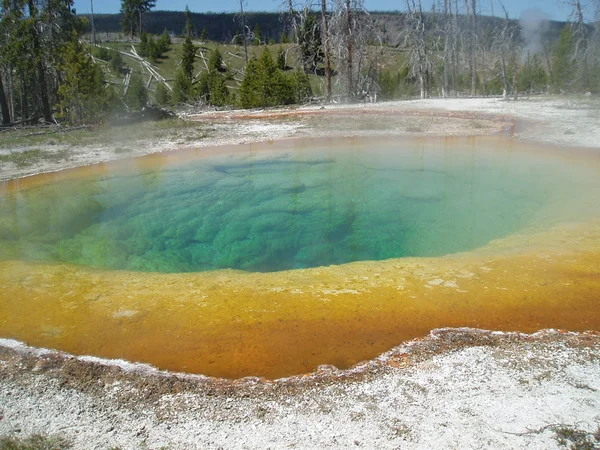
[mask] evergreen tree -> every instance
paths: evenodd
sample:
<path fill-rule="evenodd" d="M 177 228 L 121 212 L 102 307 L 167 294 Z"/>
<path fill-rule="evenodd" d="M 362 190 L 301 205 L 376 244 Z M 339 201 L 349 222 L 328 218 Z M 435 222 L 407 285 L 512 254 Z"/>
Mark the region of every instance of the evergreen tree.
<path fill-rule="evenodd" d="M 260 45 L 262 42 L 262 35 L 260 25 L 257 23 L 254 28 L 253 33 L 254 38 L 253 39 L 253 44 L 256 45 Z"/>
<path fill-rule="evenodd" d="M 286 62 L 285 51 L 280 45 L 278 52 L 277 64 L 277 68 L 283 71 L 287 70 L 286 69 Z"/>
<path fill-rule="evenodd" d="M 231 99 L 229 91 L 226 86 L 225 79 L 221 72 L 226 72 L 223 63 L 221 54 L 217 46 L 211 52 L 208 59 L 208 71 L 201 74 L 199 78 L 196 90 L 196 97 L 201 99 L 207 104 L 211 104 L 217 106 L 223 106 L 229 104 Z"/>
<path fill-rule="evenodd" d="M 167 53 L 170 49 L 172 44 L 170 35 L 169 34 L 167 29 L 165 28 L 163 32 L 157 42 L 157 49 L 161 56 L 165 53 Z"/>
<path fill-rule="evenodd" d="M 113 48 L 109 52 L 109 56 L 111 68 L 117 72 L 120 73 L 123 69 L 124 62 L 120 52 Z"/>
<path fill-rule="evenodd" d="M 147 57 L 148 55 L 148 37 L 147 33 L 143 32 L 142 31 L 140 38 L 140 43 L 138 47 L 138 52 L 139 56 L 143 57 Z"/>
<path fill-rule="evenodd" d="M 134 73 L 131 77 L 128 89 L 125 98 L 125 102 L 130 109 L 135 110 L 141 110 L 147 104 L 148 98 L 148 93 L 146 88 L 141 77 Z"/>
<path fill-rule="evenodd" d="M 548 77 L 537 55 L 528 55 L 521 69 L 518 84 L 518 88 L 519 92 L 536 93 L 543 92 L 546 90 L 548 82 Z"/>
<path fill-rule="evenodd" d="M 101 68 L 93 63 L 74 32 L 73 39 L 64 46 L 62 54 L 62 62 L 59 67 L 61 74 L 62 82 L 58 90 L 59 101 L 58 106 L 61 117 L 71 123 L 81 123 L 90 120 L 95 120 L 104 116 L 112 111 L 116 104 L 115 95 L 111 88 L 106 89 L 103 74 Z"/>
<path fill-rule="evenodd" d="M 175 78 L 172 95 L 172 100 L 173 104 L 177 104 L 186 102 L 190 99 L 192 92 L 192 86 L 191 79 L 187 75 L 181 67 L 177 72 Z"/>
<path fill-rule="evenodd" d="M 162 55 L 163 54 L 159 51 L 159 47 L 157 43 L 151 35 L 148 39 L 147 50 L 147 55 L 151 62 L 157 62 L 158 60 Z"/>
<path fill-rule="evenodd" d="M 62 58 L 62 53 L 65 44 L 71 40 L 73 31 L 79 35 L 83 29 L 85 21 L 75 15 L 72 0 L 51 1 L 15 0 L 2 2 L 0 13 L 0 66 L 3 88 L 10 87 L 0 95 L 0 106 L 3 111 L 3 120 L 22 121 L 26 123 L 36 123 L 41 116 L 47 123 L 53 121 L 53 106 L 58 103 L 58 89 L 62 81 L 58 66 Z"/>
<path fill-rule="evenodd" d="M 391 100 L 395 98 L 398 88 L 400 80 L 398 76 L 394 76 L 392 72 L 388 70 L 379 70 L 378 77 L 377 81 L 379 86 L 379 94 L 382 100 Z"/>
<path fill-rule="evenodd" d="M 299 69 L 293 72 L 292 81 L 292 85 L 294 96 L 294 103 L 300 103 L 308 100 L 312 95 L 312 91 L 309 80 L 308 75 L 303 71 Z"/>
<path fill-rule="evenodd" d="M 242 80 L 239 91 L 239 100 L 241 108 L 253 108 L 263 106 L 264 99 L 261 96 L 259 90 L 263 81 L 261 78 L 261 72 L 259 68 L 259 62 L 254 56 L 246 66 L 243 80 Z"/>
<path fill-rule="evenodd" d="M 295 89 L 298 85 L 295 86 L 293 79 L 287 76 L 280 70 L 276 66 L 267 47 L 261 54 L 259 61 L 253 58 L 246 67 L 245 75 L 241 84 L 239 94 L 240 105 L 244 108 L 250 108 L 281 105 L 294 103 L 297 99 Z M 301 83 L 305 87 L 305 83 Z"/>
<path fill-rule="evenodd" d="M 553 79 L 554 85 L 553 87 L 556 92 L 566 91 L 571 89 L 576 73 L 573 66 L 574 43 L 572 38 L 572 34 L 568 25 L 562 30 L 553 55 L 552 64 Z"/>
<path fill-rule="evenodd" d="M 93 47 L 92 52 L 96 58 L 100 59 L 104 61 L 109 61 L 110 59 L 110 50 L 104 47 Z"/>
<path fill-rule="evenodd" d="M 190 36 L 186 36 L 182 49 L 181 64 L 181 68 L 183 72 L 188 78 L 191 84 L 193 78 L 194 64 L 196 48 L 193 44 Z"/>
<path fill-rule="evenodd" d="M 171 100 L 171 97 L 169 91 L 165 86 L 164 84 L 160 83 L 159 83 L 156 88 L 155 94 L 154 96 L 156 104 L 163 106 L 169 104 Z"/>
<path fill-rule="evenodd" d="M 229 91 L 226 85 L 223 77 L 217 73 L 213 73 L 209 82 L 210 90 L 210 101 L 212 105 L 219 106 L 225 106 L 230 104 L 231 99 Z"/>
<path fill-rule="evenodd" d="M 121 23 L 124 31 L 129 34 L 131 39 L 135 35 L 141 36 L 143 29 L 143 15 L 155 7 L 157 1 L 151 0 L 121 0 L 121 12 L 123 18 Z"/>
<path fill-rule="evenodd" d="M 222 56 L 220 52 L 218 47 L 215 47 L 211 52 L 209 56 L 207 65 L 210 72 L 215 71 L 221 72 L 224 71 L 223 61 Z"/>
<path fill-rule="evenodd" d="M 216 106 L 224 106 L 230 103 L 230 93 L 226 86 L 224 77 L 214 70 L 209 72 L 204 72 L 200 75 L 196 93 L 196 97 L 201 99 L 204 103 Z"/>
<path fill-rule="evenodd" d="M 186 4 L 185 12 L 184 12 L 186 20 L 184 27 L 183 34 L 188 37 L 194 37 L 196 32 L 195 26 L 193 24 L 191 17 L 191 13 L 187 5 Z"/>
<path fill-rule="evenodd" d="M 200 40 L 204 42 L 206 42 L 208 39 L 208 31 L 206 27 L 205 26 L 202 30 L 200 37 Z"/>

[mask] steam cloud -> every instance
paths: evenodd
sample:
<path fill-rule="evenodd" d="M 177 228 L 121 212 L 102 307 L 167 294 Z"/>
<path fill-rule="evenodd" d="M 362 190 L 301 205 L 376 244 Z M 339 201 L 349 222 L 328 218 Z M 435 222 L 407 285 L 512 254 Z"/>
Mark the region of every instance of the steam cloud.
<path fill-rule="evenodd" d="M 539 8 L 533 8 L 522 11 L 520 19 L 520 23 L 525 43 L 525 47 L 524 51 L 533 54 L 541 52 L 543 49 L 542 41 L 544 32 L 545 32 L 549 24 L 550 16 Z"/>

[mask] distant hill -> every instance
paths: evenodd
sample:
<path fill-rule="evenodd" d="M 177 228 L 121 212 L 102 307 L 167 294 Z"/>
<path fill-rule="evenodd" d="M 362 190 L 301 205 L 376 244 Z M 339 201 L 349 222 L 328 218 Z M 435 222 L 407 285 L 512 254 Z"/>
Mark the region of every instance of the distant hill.
<path fill-rule="evenodd" d="M 236 35 L 241 33 L 241 22 L 235 13 L 191 13 L 192 22 L 196 30 L 196 35 L 199 36 L 203 29 L 207 29 L 209 39 L 221 42 L 230 42 Z M 151 11 L 144 16 L 144 25 L 147 32 L 153 34 L 161 34 L 165 28 L 171 33 L 177 35 L 182 34 L 186 20 L 184 12 L 164 11 Z M 278 42 L 285 29 L 285 16 L 278 13 L 262 13 L 250 12 L 245 14 L 247 26 L 252 30 L 258 23 L 264 40 L 274 39 Z M 122 32 L 121 20 L 122 14 L 96 14 L 94 19 L 97 32 Z M 86 13 L 85 17 L 90 17 Z"/>
<path fill-rule="evenodd" d="M 205 27 L 210 40 L 221 42 L 231 42 L 237 34 L 241 34 L 241 22 L 238 14 L 232 13 L 191 13 L 192 22 L 198 36 Z M 248 12 L 246 16 L 246 23 L 251 31 L 258 25 L 264 41 L 273 40 L 278 43 L 283 33 L 289 33 L 289 15 L 275 12 Z M 186 19 L 183 12 L 167 11 L 151 11 L 144 16 L 145 29 L 152 34 L 161 34 L 165 28 L 174 35 L 182 34 Z M 397 12 L 370 12 L 370 19 L 377 36 L 390 45 L 396 44 L 401 31 L 404 14 Z M 112 33 L 121 31 L 122 14 L 98 14 L 94 16 L 97 31 Z M 550 21 L 546 23 L 541 31 L 545 39 L 553 41 L 558 37 L 560 30 L 564 27 L 565 22 Z M 493 28 L 502 24 L 503 19 L 497 17 L 483 16 L 479 18 L 479 26 L 483 28 Z"/>

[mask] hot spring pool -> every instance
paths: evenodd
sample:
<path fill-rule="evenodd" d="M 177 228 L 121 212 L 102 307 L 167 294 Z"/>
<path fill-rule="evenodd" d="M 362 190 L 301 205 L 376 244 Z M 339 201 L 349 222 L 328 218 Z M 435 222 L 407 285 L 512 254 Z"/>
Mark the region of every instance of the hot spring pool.
<path fill-rule="evenodd" d="M 7 189 L 0 199 L 0 238 L 2 259 L 56 261 L 110 269 L 178 273 L 230 268 L 254 272 L 266 272 L 413 256 L 431 257 L 471 250 L 485 245 L 490 241 L 527 228 L 543 229 L 561 219 L 594 212 L 597 197 L 581 195 L 600 192 L 597 169 L 577 168 L 576 172 L 559 159 L 549 160 L 538 155 L 515 154 L 510 147 L 491 145 L 478 148 L 464 144 L 447 146 L 442 142 L 388 142 L 360 142 L 340 147 L 321 145 L 270 151 L 249 146 L 233 154 L 204 156 L 201 151 L 187 152 L 171 157 L 153 158 L 162 164 L 145 166 L 135 161 L 99 167 L 84 177 L 56 175 L 54 182 L 18 189 Z"/>
<path fill-rule="evenodd" d="M 186 150 L 11 181 L 0 184 L 0 251 L 1 275 L 0 336 L 70 351 L 153 363 L 163 368 L 232 377 L 248 375 L 281 376 L 313 370 L 319 364 L 349 365 L 440 326 L 472 326 L 525 330 L 563 326 L 560 321 L 498 316 L 541 305 L 525 288 L 515 289 L 514 260 L 526 265 L 532 284 L 539 275 L 527 252 L 514 249 L 552 244 L 564 252 L 573 242 L 551 233 L 564 224 L 591 227 L 600 215 L 600 184 L 598 156 L 580 152 L 520 145 L 501 138 L 468 139 L 295 141 L 209 150 Z M 597 329 L 598 309 L 594 301 L 584 312 L 588 315 L 564 324 L 571 329 Z M 592 295 L 600 295 L 594 278 Z M 492 262 L 477 260 L 484 252 Z M 471 266 L 486 267 L 479 275 Z M 491 300 L 492 282 L 499 283 Z M 554 316 L 564 315 L 564 304 Z M 320 328 L 332 330 L 326 338 Z"/>

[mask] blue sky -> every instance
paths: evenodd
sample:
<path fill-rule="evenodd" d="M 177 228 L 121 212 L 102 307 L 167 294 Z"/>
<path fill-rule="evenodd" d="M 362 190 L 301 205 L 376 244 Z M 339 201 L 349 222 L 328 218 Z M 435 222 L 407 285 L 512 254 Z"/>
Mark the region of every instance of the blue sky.
<path fill-rule="evenodd" d="M 569 8 L 560 0 L 503 0 L 511 16 L 518 19 L 523 11 L 530 9 L 539 9 L 552 19 L 559 20 L 565 20 L 569 13 Z M 192 12 L 205 12 L 209 11 L 218 12 L 227 12 L 236 11 L 239 6 L 239 0 L 222 0 L 215 2 L 184 0 L 156 0 L 156 10 L 183 10 L 187 4 Z M 393 10 L 402 9 L 405 4 L 405 0 L 363 0 L 367 9 L 371 11 L 384 10 Z M 247 10 L 254 11 L 278 11 L 281 7 L 281 0 L 245 0 Z M 121 0 L 94 0 L 94 12 L 99 13 L 110 13 L 119 12 Z M 90 0 L 75 0 L 75 6 L 78 13 L 90 13 Z M 479 0 L 482 14 L 491 14 L 491 0 Z M 499 15 L 501 11 L 498 0 L 493 0 L 495 14 Z M 429 8 L 434 0 L 423 0 L 424 4 Z M 592 13 L 590 9 L 589 13 L 590 17 Z M 464 2 L 460 0 L 459 5 Z M 590 0 L 582 0 L 585 2 Z"/>

